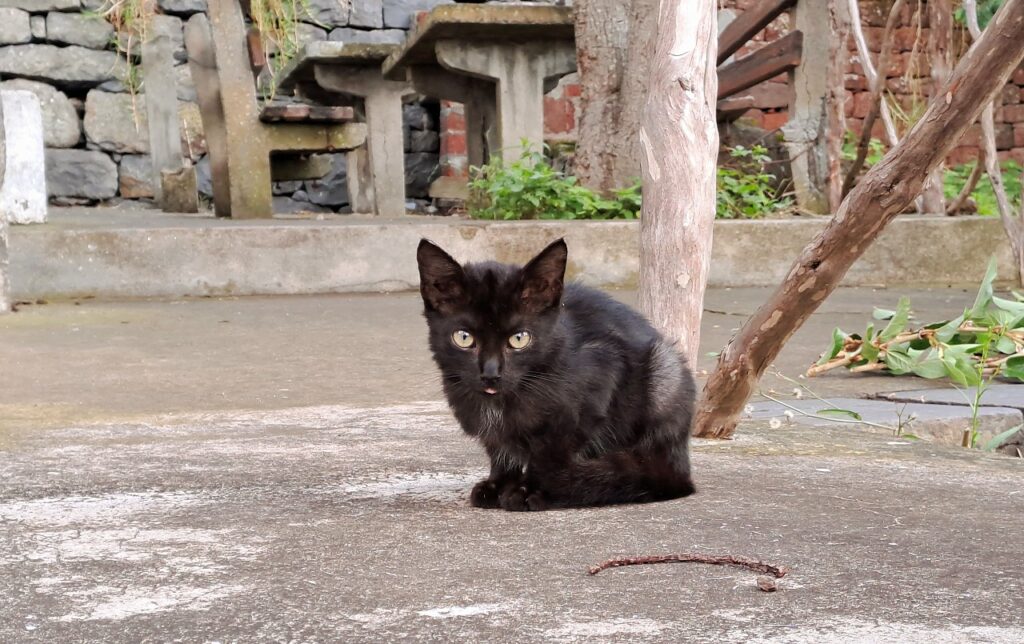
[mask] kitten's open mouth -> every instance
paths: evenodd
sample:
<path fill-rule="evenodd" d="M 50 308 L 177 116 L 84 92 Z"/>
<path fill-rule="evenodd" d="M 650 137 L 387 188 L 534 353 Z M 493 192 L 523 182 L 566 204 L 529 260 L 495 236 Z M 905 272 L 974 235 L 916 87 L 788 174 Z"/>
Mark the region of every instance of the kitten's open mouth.
<path fill-rule="evenodd" d="M 496 395 L 498 392 L 496 388 L 490 387 L 485 387 L 483 390 L 486 394 L 491 395 Z"/>

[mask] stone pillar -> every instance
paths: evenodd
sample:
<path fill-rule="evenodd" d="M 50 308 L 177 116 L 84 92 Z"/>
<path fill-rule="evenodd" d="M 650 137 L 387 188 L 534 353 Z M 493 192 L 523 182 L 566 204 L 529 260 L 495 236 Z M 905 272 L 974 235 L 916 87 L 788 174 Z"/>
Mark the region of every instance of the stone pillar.
<path fill-rule="evenodd" d="M 5 90 L 0 93 L 0 100 L 3 104 L 4 129 L 7 137 L 5 156 L 5 180 L 0 190 L 0 210 L 6 215 L 8 223 L 21 224 L 45 223 L 47 215 L 46 166 L 45 162 L 42 114 L 39 100 L 32 92 L 21 90 Z"/>
<path fill-rule="evenodd" d="M 495 85 L 496 97 L 486 102 L 496 106 L 498 147 L 505 162 L 517 161 L 522 151 L 522 140 L 539 152 L 544 142 L 543 114 L 545 87 L 576 70 L 576 53 L 572 42 L 516 44 L 485 44 L 454 41 L 439 41 L 435 46 L 438 61 L 448 69 L 491 80 Z"/>
<path fill-rule="evenodd" d="M 348 68 L 338 65 L 316 65 L 315 72 L 317 83 L 326 90 L 359 96 L 364 99 L 368 132 L 367 147 L 372 175 L 375 215 L 398 216 L 405 214 L 404 146 L 402 120 L 402 97 L 413 93 L 411 86 L 406 82 L 384 80 L 379 68 Z"/>

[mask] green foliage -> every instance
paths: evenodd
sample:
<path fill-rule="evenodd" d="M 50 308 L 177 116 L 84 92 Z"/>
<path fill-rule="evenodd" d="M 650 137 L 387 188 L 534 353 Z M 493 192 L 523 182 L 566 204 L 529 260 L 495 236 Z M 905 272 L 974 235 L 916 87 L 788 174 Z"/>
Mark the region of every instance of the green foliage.
<path fill-rule="evenodd" d="M 505 220 L 528 219 L 636 219 L 640 213 L 641 199 L 639 182 L 627 188 L 615 191 L 613 199 L 604 198 L 586 187 L 578 185 L 576 177 L 568 175 L 553 168 L 542 153 L 526 149 L 519 159 L 506 166 L 497 155 L 487 164 L 479 168 L 473 168 L 473 177 L 469 184 L 470 190 L 469 213 L 474 218 Z"/>
<path fill-rule="evenodd" d="M 977 7 L 978 20 L 980 28 L 984 30 L 988 23 L 1002 4 L 1003 0 L 978 0 Z M 966 25 L 966 15 L 962 6 L 954 10 L 954 20 L 960 24 Z"/>
<path fill-rule="evenodd" d="M 524 141 L 525 152 L 515 162 L 505 165 L 498 156 L 482 167 L 473 168 L 470 184 L 469 215 L 475 218 L 503 220 L 534 219 L 636 219 L 641 213 L 641 185 L 639 181 L 606 197 L 578 184 L 576 178 L 554 169 L 542 153 L 527 149 Z M 770 160 L 766 148 L 759 146 L 748 148 L 738 146 L 730 151 L 729 165 L 718 168 L 717 187 L 717 218 L 755 218 L 792 207 L 792 200 L 787 196 L 778 194 L 774 177 L 764 169 Z"/>
<path fill-rule="evenodd" d="M 998 215 L 998 208 L 994 192 L 989 177 L 984 173 L 971 195 L 977 206 L 977 212 L 981 215 L 991 216 Z M 1021 166 L 1016 162 L 1011 160 L 1001 164 L 1003 183 L 1012 207 L 1019 207 L 1022 192 L 1021 177 Z M 948 200 L 955 198 L 963 187 L 977 162 L 971 162 L 947 169 L 944 178 L 944 192 Z"/>
<path fill-rule="evenodd" d="M 785 195 L 780 195 L 776 185 L 775 177 L 767 172 L 766 168 L 771 159 L 766 148 L 758 144 L 748 148 L 739 145 L 731 149 L 729 162 L 717 169 L 716 217 L 726 219 L 759 218 L 768 213 L 789 209 L 793 204 L 792 199 Z"/>
<path fill-rule="evenodd" d="M 882 371 L 897 375 L 912 374 L 929 379 L 947 378 L 964 387 L 979 387 L 988 379 L 999 377 L 1024 381 L 1024 297 L 1016 293 L 1011 301 L 994 295 L 992 284 L 996 277 L 996 264 L 992 259 L 973 306 L 956 318 L 910 329 L 910 300 L 902 297 L 895 311 L 876 310 L 875 319 L 887 321 L 886 329 L 875 335 L 873 322 L 863 334 L 848 334 L 839 329 L 834 330 L 830 348 L 818 360 L 817 372 L 830 365 L 865 371 Z"/>
<path fill-rule="evenodd" d="M 858 371 L 888 372 L 895 375 L 912 374 L 928 379 L 948 378 L 961 392 L 972 411 L 971 423 L 964 429 L 962 446 L 971 448 L 978 447 L 979 412 L 985 391 L 996 377 L 1024 382 L 1024 295 L 1014 293 L 1014 301 L 994 295 L 993 283 L 996 277 L 996 261 L 992 258 L 973 305 L 954 319 L 930 324 L 914 330 L 908 329 L 910 317 L 910 300 L 903 297 L 894 311 L 876 309 L 874 319 L 889 321 L 884 330 L 877 335 L 873 334 L 873 324 L 869 324 L 864 335 L 847 334 L 838 329 L 834 331 L 831 345 L 810 373 L 818 373 L 840 365 Z M 983 449 L 993 449 L 999 444 L 992 440 Z"/>
<path fill-rule="evenodd" d="M 851 162 L 856 159 L 857 147 L 860 138 L 852 131 L 846 131 L 841 150 L 841 157 L 843 161 Z M 885 153 L 885 146 L 881 141 L 875 138 L 871 138 L 869 142 L 868 151 L 864 164 L 864 171 L 879 162 Z"/>

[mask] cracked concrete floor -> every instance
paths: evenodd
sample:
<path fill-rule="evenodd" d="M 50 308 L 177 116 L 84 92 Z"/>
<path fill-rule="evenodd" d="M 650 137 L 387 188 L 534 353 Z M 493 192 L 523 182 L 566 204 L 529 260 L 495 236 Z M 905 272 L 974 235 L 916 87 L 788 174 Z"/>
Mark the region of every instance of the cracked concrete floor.
<path fill-rule="evenodd" d="M 525 515 L 471 509 L 464 502 L 469 485 L 485 472 L 479 448 L 461 436 L 440 400 L 414 295 L 32 305 L 0 321 L 0 360 L 5 372 L 0 402 L 0 641 L 646 641 L 805 642 L 838 641 L 1018 642 L 1024 640 L 1024 568 L 1017 543 L 1024 525 L 1024 470 L 1019 460 L 899 440 L 883 433 L 746 423 L 735 442 L 696 442 L 697 497 L 661 504 Z M 777 594 L 759 593 L 747 571 L 690 564 L 632 567 L 586 577 L 585 568 L 608 557 L 684 551 L 740 554 L 792 567 Z M 896 293 L 842 290 L 779 357 L 778 369 L 793 376 L 821 349 L 832 325 L 856 328 L 869 317 L 871 305 L 891 305 Z M 709 348 L 717 348 L 766 291 L 713 291 L 705 328 Z M 816 391 L 830 395 L 910 388 L 921 381 L 839 375 L 811 381 Z M 909 293 L 922 320 L 943 315 L 971 299 L 971 293 L 941 291 Z"/>

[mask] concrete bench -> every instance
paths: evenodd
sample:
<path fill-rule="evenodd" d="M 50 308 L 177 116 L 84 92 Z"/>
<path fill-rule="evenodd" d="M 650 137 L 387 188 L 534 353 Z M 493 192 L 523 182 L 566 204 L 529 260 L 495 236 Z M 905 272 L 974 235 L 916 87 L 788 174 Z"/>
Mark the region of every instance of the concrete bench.
<path fill-rule="evenodd" d="M 355 116 L 351 109 L 316 110 L 313 106 L 271 104 L 261 109 L 258 103 L 249 43 L 253 38 L 246 32 L 240 0 L 208 0 L 208 15 L 194 14 L 185 27 L 185 42 L 208 145 L 216 215 L 237 218 L 268 218 L 273 216 L 271 181 L 320 179 L 329 172 L 330 160 L 317 153 L 352 150 L 363 145 L 366 137 L 366 124 L 351 122 Z"/>

